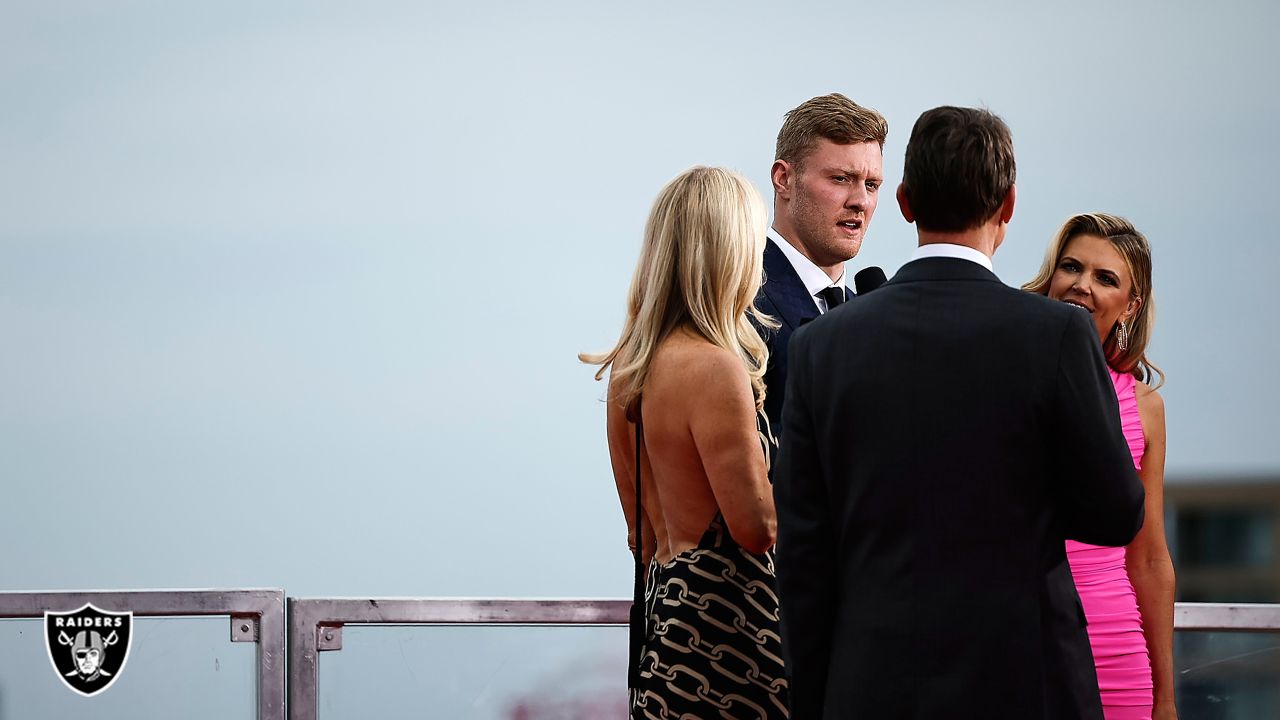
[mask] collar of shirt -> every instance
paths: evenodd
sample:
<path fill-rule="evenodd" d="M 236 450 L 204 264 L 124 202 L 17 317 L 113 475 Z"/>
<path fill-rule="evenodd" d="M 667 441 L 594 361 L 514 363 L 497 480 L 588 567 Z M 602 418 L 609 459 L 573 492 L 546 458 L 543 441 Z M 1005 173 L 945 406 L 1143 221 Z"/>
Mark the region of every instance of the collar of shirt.
<path fill-rule="evenodd" d="M 827 287 L 836 287 L 844 289 L 844 267 L 839 278 L 833 282 L 826 272 L 817 266 L 774 229 L 770 228 L 767 234 L 778 246 L 793 267 L 820 312 L 826 312 L 825 303 L 816 294 Z"/>
<path fill-rule="evenodd" d="M 912 255 L 912 260 L 931 257 L 945 257 L 968 260 L 983 266 L 989 271 L 993 271 L 992 259 L 976 249 L 966 246 L 947 243 L 932 243 L 919 246 Z"/>

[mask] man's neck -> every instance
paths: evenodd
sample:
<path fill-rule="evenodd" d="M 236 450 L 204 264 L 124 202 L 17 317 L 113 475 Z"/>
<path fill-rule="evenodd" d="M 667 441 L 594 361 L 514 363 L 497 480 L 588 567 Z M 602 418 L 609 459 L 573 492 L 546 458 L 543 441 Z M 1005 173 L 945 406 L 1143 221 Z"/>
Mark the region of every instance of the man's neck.
<path fill-rule="evenodd" d="M 804 256 L 811 263 L 825 273 L 833 282 L 837 282 L 844 276 L 845 270 L 844 261 L 830 266 L 824 266 L 815 261 L 810 251 L 800 242 L 794 230 L 784 224 L 775 222 L 770 229 L 775 234 L 786 242 L 797 252 Z"/>
<path fill-rule="evenodd" d="M 1003 229 L 999 222 L 985 224 L 981 227 L 956 233 L 938 232 L 928 231 L 917 227 L 918 235 L 918 244 L 922 246 L 941 243 L 957 245 L 971 248 L 991 258 L 1003 239 Z"/>

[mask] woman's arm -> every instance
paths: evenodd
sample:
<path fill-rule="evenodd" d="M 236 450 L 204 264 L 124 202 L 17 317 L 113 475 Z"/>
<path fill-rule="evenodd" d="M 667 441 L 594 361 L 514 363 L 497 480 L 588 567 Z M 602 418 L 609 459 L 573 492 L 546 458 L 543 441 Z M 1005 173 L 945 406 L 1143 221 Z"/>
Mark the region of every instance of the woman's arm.
<path fill-rule="evenodd" d="M 756 423 L 756 408 L 749 377 L 740 359 L 731 352 L 708 345 L 685 368 L 684 379 L 691 404 L 689 427 L 692 438 L 716 502 L 735 541 L 746 550 L 758 553 L 768 550 L 775 543 L 777 523 L 772 493 Z"/>
<path fill-rule="evenodd" d="M 1166 442 L 1164 405 L 1161 395 L 1140 382 L 1137 392 L 1137 401 L 1146 440 L 1146 446 L 1139 475 L 1146 491 L 1144 526 L 1126 551 L 1126 568 L 1136 594 L 1152 668 L 1154 695 L 1153 720 L 1172 720 L 1176 718 L 1173 659 L 1173 616 L 1175 592 L 1175 575 L 1165 536 L 1163 509 L 1163 495 Z"/>

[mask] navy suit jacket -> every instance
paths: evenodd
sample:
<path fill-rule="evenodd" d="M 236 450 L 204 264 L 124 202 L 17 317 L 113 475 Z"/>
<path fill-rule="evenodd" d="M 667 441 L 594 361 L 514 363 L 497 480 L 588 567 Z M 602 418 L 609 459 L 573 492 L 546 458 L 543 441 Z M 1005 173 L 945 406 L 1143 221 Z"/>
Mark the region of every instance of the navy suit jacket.
<path fill-rule="evenodd" d="M 781 439 L 781 419 L 787 379 L 787 350 L 791 334 L 803 324 L 815 318 L 820 314 L 815 302 L 787 257 L 772 239 L 768 239 L 763 258 L 765 280 L 755 300 L 757 308 L 778 320 L 782 325 L 774 330 L 758 329 L 765 340 L 769 351 L 769 360 L 765 376 L 766 394 L 764 409 L 774 436 Z M 846 300 L 855 296 L 846 288 Z"/>

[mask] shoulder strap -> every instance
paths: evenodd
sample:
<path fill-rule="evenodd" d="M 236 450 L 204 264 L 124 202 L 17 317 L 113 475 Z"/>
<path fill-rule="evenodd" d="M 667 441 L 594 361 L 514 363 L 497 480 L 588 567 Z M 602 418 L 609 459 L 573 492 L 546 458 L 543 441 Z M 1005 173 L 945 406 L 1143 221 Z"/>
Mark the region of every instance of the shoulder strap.
<path fill-rule="evenodd" d="M 633 603 L 630 615 L 630 640 L 629 687 L 634 689 L 639 687 L 641 662 L 644 643 L 647 636 L 647 614 L 645 610 L 645 570 L 643 562 L 643 529 L 641 460 L 643 437 L 642 421 L 637 412 L 636 422 L 635 493 L 635 549 L 634 553 L 635 570 L 633 594 Z"/>
<path fill-rule="evenodd" d="M 635 554 L 636 566 L 636 576 L 642 584 L 644 570 L 642 561 L 643 541 L 642 484 L 641 461 L 641 452 L 643 440 L 642 420 L 637 419 L 636 427 L 635 492 L 635 518 L 636 550 Z"/>

